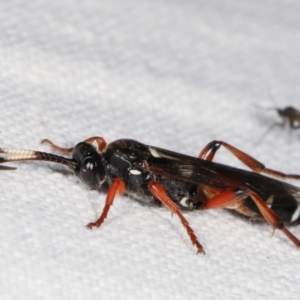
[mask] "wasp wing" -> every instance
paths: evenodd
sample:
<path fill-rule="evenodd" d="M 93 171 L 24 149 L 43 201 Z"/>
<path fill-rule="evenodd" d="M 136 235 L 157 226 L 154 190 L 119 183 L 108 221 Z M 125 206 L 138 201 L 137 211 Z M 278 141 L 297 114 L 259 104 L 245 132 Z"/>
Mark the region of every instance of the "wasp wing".
<path fill-rule="evenodd" d="M 151 146 L 150 148 L 153 155 L 148 159 L 146 164 L 142 166 L 143 170 L 153 173 L 157 175 L 176 180 L 188 182 L 201 186 L 201 188 L 220 192 L 232 188 L 241 188 L 245 187 L 250 189 L 260 195 L 262 199 L 268 203 L 272 203 L 272 206 L 285 206 L 290 205 L 295 206 L 295 201 L 300 205 L 300 188 L 285 182 L 247 170 L 232 167 L 225 165 L 174 152 L 164 149 Z"/>

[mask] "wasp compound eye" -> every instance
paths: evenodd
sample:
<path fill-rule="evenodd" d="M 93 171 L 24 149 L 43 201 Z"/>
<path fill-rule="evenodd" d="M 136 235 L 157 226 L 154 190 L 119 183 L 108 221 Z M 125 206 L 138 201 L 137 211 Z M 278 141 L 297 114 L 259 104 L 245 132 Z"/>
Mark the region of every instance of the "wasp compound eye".
<path fill-rule="evenodd" d="M 96 173 L 96 164 L 94 159 L 90 157 L 86 157 L 88 158 L 85 158 L 81 166 L 79 175 L 81 179 L 85 184 L 90 185 L 95 181 Z"/>

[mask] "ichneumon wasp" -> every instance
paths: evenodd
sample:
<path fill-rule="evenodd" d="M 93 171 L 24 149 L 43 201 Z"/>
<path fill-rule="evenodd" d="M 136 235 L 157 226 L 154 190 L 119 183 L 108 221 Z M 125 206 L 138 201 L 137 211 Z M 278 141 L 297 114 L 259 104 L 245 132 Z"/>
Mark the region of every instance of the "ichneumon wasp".
<path fill-rule="evenodd" d="M 47 139 L 41 142 L 51 146 L 53 150 L 72 156 L 68 158 L 48 153 L 30 150 L 0 148 L 0 153 L 4 154 L 0 159 L 0 164 L 9 162 L 35 160 L 40 161 L 48 161 L 65 165 L 88 186 L 93 189 L 107 188 L 108 192 L 103 210 L 99 218 L 94 222 L 88 224 L 87 228 L 99 227 L 106 217 L 116 195 L 126 195 L 138 201 L 151 205 L 165 205 L 172 213 L 177 215 L 187 232 L 192 244 L 196 246 L 198 252 L 205 253 L 203 248 L 189 223 L 183 215 L 181 210 L 203 210 L 217 208 L 228 208 L 253 219 L 262 219 L 269 223 L 274 230 L 279 229 L 298 247 L 300 247 L 300 241 L 286 228 L 285 223 L 300 223 L 300 188 L 273 178 L 286 179 L 300 179 L 300 175 L 285 174 L 268 168 L 252 157 L 229 144 L 221 141 L 212 141 L 201 151 L 198 157 L 188 156 L 128 139 L 120 139 L 109 144 L 101 137 L 93 137 L 81 142 L 72 148 L 63 148 L 56 145 Z M 222 145 L 253 171 L 243 170 L 226 165 L 212 162 L 217 151 Z M 10 170 L 15 168 L 1 165 L 1 169 Z M 261 175 L 263 173 L 273 177 Z"/>

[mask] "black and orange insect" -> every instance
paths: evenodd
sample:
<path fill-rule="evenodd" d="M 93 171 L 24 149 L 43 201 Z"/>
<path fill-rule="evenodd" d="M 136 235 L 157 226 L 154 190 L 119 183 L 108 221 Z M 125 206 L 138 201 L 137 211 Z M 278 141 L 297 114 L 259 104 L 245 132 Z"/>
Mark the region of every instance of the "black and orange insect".
<path fill-rule="evenodd" d="M 48 161 L 65 165 L 88 186 L 93 189 L 100 189 L 106 187 L 108 191 L 104 208 L 99 218 L 94 222 L 88 224 L 87 228 L 99 227 L 106 217 L 116 195 L 126 195 L 138 201 L 151 205 L 163 205 L 179 217 L 192 242 L 200 253 L 205 253 L 203 248 L 181 210 L 203 210 L 217 208 L 228 208 L 253 219 L 262 219 L 269 223 L 274 230 L 279 229 L 298 247 L 300 247 L 300 241 L 286 228 L 285 223 L 300 223 L 300 188 L 273 178 L 259 174 L 262 173 L 282 179 L 300 179 L 300 175 L 289 175 L 267 168 L 257 160 L 227 143 L 220 141 L 214 141 L 208 144 L 200 153 L 198 157 L 192 157 L 127 139 L 123 139 L 107 144 L 102 137 L 92 137 L 78 144 L 73 148 L 62 148 L 47 140 L 43 140 L 42 143 L 47 143 L 55 150 L 63 154 L 73 155 L 69 158 L 43 152 L 29 150 L 0 148 L 0 153 L 5 154 L 0 159 L 0 163 L 31 160 Z M 253 171 L 248 171 L 213 162 L 214 155 L 222 145 Z M 12 169 L 14 168 L 2 165 L 2 169 Z"/>

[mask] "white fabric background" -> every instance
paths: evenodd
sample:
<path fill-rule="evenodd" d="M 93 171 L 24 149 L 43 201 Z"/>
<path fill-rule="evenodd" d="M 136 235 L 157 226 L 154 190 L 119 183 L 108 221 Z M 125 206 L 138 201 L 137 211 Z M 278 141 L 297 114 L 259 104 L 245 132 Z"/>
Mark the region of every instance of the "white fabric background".
<path fill-rule="evenodd" d="M 146 1 L 69 1 L 0 1 L 0 146 L 50 151 L 48 147 L 40 145 L 40 139 L 48 138 L 63 146 L 72 146 L 86 138 L 95 135 L 104 136 L 108 142 L 118 138 L 129 138 L 195 156 L 212 139 L 224 140 L 249 153 L 272 168 L 291 173 L 300 173 L 299 146 L 300 131 L 272 130 L 262 142 L 257 142 L 270 125 L 279 118 L 274 111 L 260 108 L 291 105 L 300 108 L 300 41 L 300 4 L 297 0 L 207 1 L 158 0 Z M 0 171 L 0 287 L 1 299 L 254 299 L 299 299 L 300 266 L 300 252 L 278 231 L 272 239 L 270 226 L 242 220 L 223 210 L 185 214 L 206 250 L 206 256 L 197 255 L 178 219 L 165 209 L 148 208 L 125 197 L 116 200 L 103 226 L 98 230 L 88 231 L 83 225 L 96 219 L 101 212 L 105 197 L 103 193 L 88 190 L 63 168 L 46 163 L 21 163 L 16 171 Z M 216 160 L 230 165 L 243 167 L 238 161 L 222 149 Z M 300 238 L 300 228 L 292 226 L 292 231 Z"/>

